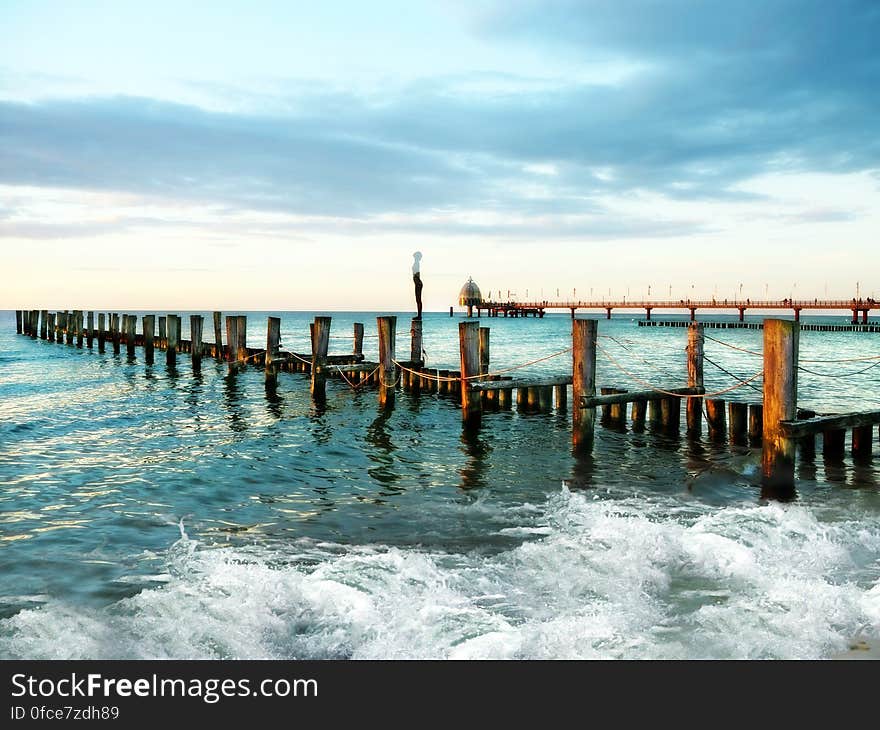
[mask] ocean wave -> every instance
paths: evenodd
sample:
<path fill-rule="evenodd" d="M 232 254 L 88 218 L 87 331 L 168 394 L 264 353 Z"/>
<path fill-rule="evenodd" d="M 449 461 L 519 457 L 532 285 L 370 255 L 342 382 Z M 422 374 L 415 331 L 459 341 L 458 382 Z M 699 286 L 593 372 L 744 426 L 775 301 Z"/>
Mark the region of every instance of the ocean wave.
<path fill-rule="evenodd" d="M 0 623 L 0 655 L 9 658 L 701 658 L 814 658 L 841 652 L 856 635 L 880 631 L 880 520 L 869 514 L 850 521 L 823 524 L 807 506 L 777 504 L 719 508 L 692 504 L 685 510 L 672 500 L 597 500 L 566 490 L 551 496 L 533 518 L 523 521 L 522 534 L 533 538 L 497 554 L 453 553 L 376 545 L 349 546 L 302 539 L 283 548 L 263 546 L 208 549 L 183 533 L 167 553 L 164 582 L 97 611 L 51 599 L 38 608 L 27 608 Z"/>

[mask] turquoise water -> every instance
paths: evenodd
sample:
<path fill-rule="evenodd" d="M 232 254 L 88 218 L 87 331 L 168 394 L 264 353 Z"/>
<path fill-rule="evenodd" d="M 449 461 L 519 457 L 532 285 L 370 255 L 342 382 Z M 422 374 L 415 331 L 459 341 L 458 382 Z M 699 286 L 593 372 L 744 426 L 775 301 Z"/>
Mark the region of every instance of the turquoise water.
<path fill-rule="evenodd" d="M 341 380 L 328 381 L 326 406 L 312 404 L 305 374 L 282 373 L 276 393 L 266 393 L 262 371 L 250 369 L 230 380 L 224 366 L 207 360 L 197 375 L 185 355 L 170 372 L 160 354 L 154 367 L 122 357 L 16 337 L 13 312 L 0 317 L 0 657 L 285 657 L 825 657 L 842 650 L 855 636 L 880 631 L 880 499 L 877 463 L 829 462 L 800 462 L 797 500 L 783 504 L 760 499 L 757 450 L 599 428 L 592 456 L 574 458 L 570 449 L 570 413 L 520 414 L 514 410 L 487 414 L 479 434 L 463 435 L 457 405 L 442 395 L 398 393 L 394 411 L 380 412 L 375 391 L 353 392 Z M 880 334 L 803 332 L 800 404 L 826 413 L 879 407 L 880 366 L 816 362 L 880 354 Z M 639 328 L 629 316 L 600 321 L 599 385 L 638 388 L 610 359 L 637 377 L 660 386 L 681 386 L 685 377 L 685 329 Z M 568 314 L 537 319 L 484 319 L 491 328 L 492 369 L 514 366 L 570 347 Z M 424 342 L 429 366 L 457 368 L 457 316 L 427 314 Z M 375 313 L 333 313 L 331 353 L 350 352 L 353 322 L 366 323 L 365 355 L 376 359 Z M 707 339 L 706 356 L 741 379 L 761 370 L 761 359 Z M 283 347 L 308 352 L 308 324 L 316 313 L 281 313 Z M 747 350 L 761 350 L 761 331 L 707 330 L 709 336 Z M 571 372 L 566 352 L 520 372 L 545 374 Z M 250 347 L 263 347 L 267 313 L 248 313 Z M 734 385 L 729 374 L 706 363 L 706 388 L 711 391 Z M 408 316 L 399 316 L 398 352 L 408 357 Z M 760 400 L 748 386 L 731 394 L 732 399 Z"/>

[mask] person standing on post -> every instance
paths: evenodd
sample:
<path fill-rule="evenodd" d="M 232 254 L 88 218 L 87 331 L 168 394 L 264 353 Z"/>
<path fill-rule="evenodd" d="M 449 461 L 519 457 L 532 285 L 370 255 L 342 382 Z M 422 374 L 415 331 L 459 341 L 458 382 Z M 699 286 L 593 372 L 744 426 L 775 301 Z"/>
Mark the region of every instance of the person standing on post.
<path fill-rule="evenodd" d="M 414 262 L 412 266 L 413 280 L 415 288 L 415 295 L 417 307 L 417 319 L 422 319 L 422 292 L 423 284 L 420 277 L 420 261 L 422 257 L 422 252 L 416 251 L 413 255 Z"/>

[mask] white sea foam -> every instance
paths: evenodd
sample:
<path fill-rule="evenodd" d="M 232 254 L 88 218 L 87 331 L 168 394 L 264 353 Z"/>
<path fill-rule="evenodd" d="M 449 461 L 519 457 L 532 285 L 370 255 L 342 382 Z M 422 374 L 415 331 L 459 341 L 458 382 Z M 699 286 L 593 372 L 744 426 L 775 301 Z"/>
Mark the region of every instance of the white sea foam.
<path fill-rule="evenodd" d="M 284 553 L 268 547 L 203 549 L 185 535 L 167 552 L 167 582 L 96 612 L 53 601 L 0 622 L 0 656 L 44 658 L 303 658 L 326 657 L 376 658 L 683 657 L 823 657 L 842 651 L 855 635 L 880 632 L 880 518 L 861 514 L 851 521 L 824 523 L 808 507 L 793 505 L 714 507 L 668 500 L 599 500 L 562 490 L 516 529 L 505 532 L 529 538 L 517 547 L 495 554 L 455 554 L 379 546 L 343 546 L 300 541 Z"/>

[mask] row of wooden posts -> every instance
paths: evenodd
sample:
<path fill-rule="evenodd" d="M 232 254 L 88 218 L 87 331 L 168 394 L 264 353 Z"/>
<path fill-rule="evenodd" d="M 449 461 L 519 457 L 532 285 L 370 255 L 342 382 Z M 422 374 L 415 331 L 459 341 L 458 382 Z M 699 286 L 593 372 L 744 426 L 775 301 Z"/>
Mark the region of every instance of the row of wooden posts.
<path fill-rule="evenodd" d="M 825 455 L 836 455 L 843 449 L 846 429 L 853 429 L 852 448 L 855 455 L 870 456 L 873 444 L 873 426 L 880 422 L 880 411 L 823 416 L 797 411 L 799 323 L 768 318 L 764 323 L 763 403 L 729 402 L 705 395 L 703 365 L 703 323 L 691 323 L 688 330 L 686 387 L 636 391 L 602 388 L 597 396 L 596 369 L 598 322 L 594 319 L 572 320 L 571 374 L 546 378 L 522 378 L 490 373 L 490 329 L 472 321 L 459 323 L 460 371 L 424 367 L 421 319 L 412 319 L 410 357 L 404 361 L 396 359 L 396 316 L 377 317 L 379 362 L 365 362 L 363 354 L 364 325 L 355 322 L 352 353 L 329 355 L 331 317 L 316 317 L 311 325 L 311 353 L 294 353 L 280 350 L 280 318 L 268 317 L 266 350 L 247 348 L 247 317 L 238 315 L 225 318 L 227 346 L 222 345 L 221 312 L 213 312 L 214 343 L 202 342 L 203 316 L 190 317 L 191 340 L 181 340 L 181 317 L 172 314 L 158 318 L 158 337 L 154 334 L 155 315 L 142 316 L 142 334 L 136 334 L 137 316 L 99 313 L 88 312 L 84 323 L 84 311 L 61 312 L 17 311 L 17 331 L 30 336 L 91 347 L 94 338 L 102 352 L 108 339 L 117 355 L 123 343 L 130 358 L 138 345 L 143 347 L 145 361 L 152 364 L 154 347 L 165 350 L 167 364 L 174 366 L 178 351 L 191 353 L 194 368 L 199 366 L 202 356 L 227 360 L 230 375 L 252 364 L 265 368 L 267 384 L 275 386 L 279 370 L 309 372 L 312 397 L 324 399 L 327 376 L 345 377 L 352 387 L 378 384 L 379 403 L 385 408 L 393 405 L 398 383 L 405 392 L 434 392 L 460 400 L 463 424 L 468 429 L 480 428 L 484 411 L 511 409 L 514 389 L 519 410 L 542 412 L 567 410 L 567 387 L 572 385 L 572 436 L 575 452 L 588 451 L 593 445 L 597 408 L 601 409 L 601 424 L 618 428 L 626 423 L 626 404 L 631 404 L 632 429 L 639 430 L 648 422 L 668 433 L 678 433 L 681 425 L 681 405 L 684 400 L 687 435 L 701 437 L 704 402 L 709 438 L 741 444 L 762 445 L 762 473 L 767 486 L 793 486 L 795 446 L 800 443 L 807 454 L 816 434 L 822 432 Z"/>

